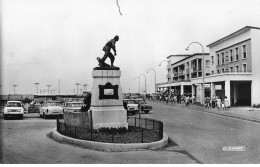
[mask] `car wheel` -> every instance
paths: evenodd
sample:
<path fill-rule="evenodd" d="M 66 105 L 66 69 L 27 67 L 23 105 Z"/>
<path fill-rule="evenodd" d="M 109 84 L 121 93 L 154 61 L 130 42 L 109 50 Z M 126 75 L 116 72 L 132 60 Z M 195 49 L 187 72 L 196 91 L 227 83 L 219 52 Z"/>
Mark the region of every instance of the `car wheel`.
<path fill-rule="evenodd" d="M 4 114 L 3 116 L 5 121 L 6 119 L 7 121 L 7 115 Z"/>
<path fill-rule="evenodd" d="M 23 119 L 23 115 L 22 116 L 21 114 L 20 119 Z"/>
<path fill-rule="evenodd" d="M 149 111 L 145 111 L 146 114 L 150 112 Z"/>

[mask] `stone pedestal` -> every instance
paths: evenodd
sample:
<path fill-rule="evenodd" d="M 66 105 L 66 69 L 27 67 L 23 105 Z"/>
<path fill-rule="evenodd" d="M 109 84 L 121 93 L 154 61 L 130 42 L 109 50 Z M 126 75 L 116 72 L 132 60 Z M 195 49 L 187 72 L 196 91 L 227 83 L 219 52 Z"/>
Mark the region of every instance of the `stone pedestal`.
<path fill-rule="evenodd" d="M 93 82 L 91 102 L 91 108 L 92 116 L 93 128 L 97 129 L 99 128 L 106 127 L 110 128 L 112 127 L 116 128 L 120 127 L 124 127 L 128 128 L 127 117 L 127 113 L 123 106 L 122 92 L 120 84 L 120 80 L 121 72 L 118 68 L 109 68 L 95 67 L 92 73 L 93 78 Z"/>

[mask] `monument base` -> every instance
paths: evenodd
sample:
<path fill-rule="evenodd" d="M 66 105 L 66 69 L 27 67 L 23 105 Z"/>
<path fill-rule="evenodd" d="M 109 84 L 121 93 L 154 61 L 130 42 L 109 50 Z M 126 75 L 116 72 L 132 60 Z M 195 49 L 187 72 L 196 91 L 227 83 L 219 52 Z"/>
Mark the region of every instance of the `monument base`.
<path fill-rule="evenodd" d="M 93 128 L 96 129 L 98 129 L 104 127 L 113 128 L 117 128 L 124 127 L 128 129 L 128 123 L 126 122 L 127 114 L 126 110 L 122 107 L 124 106 L 110 106 L 106 107 L 102 106 L 103 107 L 91 107 L 92 113 Z"/>

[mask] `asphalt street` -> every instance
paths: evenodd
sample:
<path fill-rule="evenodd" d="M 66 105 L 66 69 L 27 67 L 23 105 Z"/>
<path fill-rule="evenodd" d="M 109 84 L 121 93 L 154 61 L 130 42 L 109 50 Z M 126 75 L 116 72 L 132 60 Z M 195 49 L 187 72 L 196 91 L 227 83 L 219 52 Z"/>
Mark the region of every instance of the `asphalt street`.
<path fill-rule="evenodd" d="M 48 134 L 56 127 L 56 119 L 49 119 L 45 120 L 40 118 L 38 114 L 26 114 L 24 120 L 6 120 L 0 119 L 1 127 L 0 131 L 1 137 L 1 158 L 0 163 L 10 164 L 14 163 L 25 164 L 57 164 L 55 163 L 67 164 L 71 163 L 76 164 L 159 164 L 166 164 L 217 163 L 221 164 L 232 163 L 260 163 L 260 140 L 259 136 L 260 130 L 260 124 L 253 122 L 231 118 L 183 108 L 171 106 L 164 103 L 152 102 L 148 102 L 154 109 L 152 113 L 142 114 L 142 117 L 145 117 L 160 120 L 164 123 L 164 132 L 166 132 L 173 142 L 167 147 L 162 149 L 154 150 L 123 152 L 104 152 L 80 148 L 80 147 L 63 143 L 59 143 L 50 138 Z M 241 146 L 245 147 L 245 151 L 223 151 L 223 147 L 229 146 Z"/>
<path fill-rule="evenodd" d="M 134 151 L 126 152 L 104 152 L 86 149 L 73 145 L 63 143 L 59 143 L 47 136 L 56 126 L 56 119 L 49 119 L 45 120 L 40 118 L 38 114 L 27 114 L 23 120 L 6 120 L 0 119 L 1 127 L 1 152 L 0 156 L 1 158 L 0 163 L 9 164 L 167 164 L 200 163 L 190 155 L 178 147 L 179 146 L 172 145 L 166 148 L 155 150 Z"/>
<path fill-rule="evenodd" d="M 164 130 L 179 146 L 183 148 L 202 163 L 260 163 L 260 140 L 259 136 L 260 132 L 260 123 L 258 123 L 217 115 L 184 108 L 171 106 L 164 103 L 152 102 L 148 102 L 153 106 L 154 110 L 153 114 L 144 114 L 141 116 L 161 120 L 164 124 Z M 230 147 L 237 147 L 240 146 L 244 147 L 246 151 L 223 151 L 223 148 Z"/>

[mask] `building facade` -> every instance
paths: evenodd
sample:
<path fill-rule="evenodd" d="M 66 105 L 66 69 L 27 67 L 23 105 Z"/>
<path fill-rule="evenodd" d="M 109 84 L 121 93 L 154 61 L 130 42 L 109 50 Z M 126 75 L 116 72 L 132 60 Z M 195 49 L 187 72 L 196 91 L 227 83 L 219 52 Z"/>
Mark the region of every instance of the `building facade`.
<path fill-rule="evenodd" d="M 190 95 L 195 95 L 197 101 L 201 101 L 201 94 L 196 90 L 198 89 L 197 85 L 192 86 L 192 80 L 195 80 L 202 77 L 203 72 L 203 68 L 205 72 L 205 75 L 210 75 L 210 62 L 209 53 L 204 53 L 204 68 L 203 67 L 203 54 L 202 53 L 198 53 L 191 55 L 187 55 L 182 59 L 174 62 L 172 61 L 167 61 L 172 63 L 167 66 L 168 73 L 167 76 L 168 82 L 166 83 L 162 83 L 157 85 L 158 91 L 162 92 L 169 89 L 169 86 L 171 86 L 171 91 L 173 94 Z"/>
<path fill-rule="evenodd" d="M 203 103 L 202 95 L 203 80 L 204 82 L 204 91 L 205 97 L 212 97 L 212 95 L 219 96 L 223 100 L 226 95 L 230 106 L 255 106 L 260 105 L 260 66 L 258 65 L 260 61 L 260 28 L 247 26 L 239 30 L 212 43 L 207 46 L 210 52 L 204 55 L 204 67 L 202 67 L 202 54 L 195 54 L 171 64 L 171 70 L 168 70 L 170 77 L 171 84 L 159 84 L 157 89 L 165 88 L 171 86 L 171 89 L 180 90 L 181 94 L 190 93 L 196 97 L 196 101 Z M 204 70 L 204 77 L 201 75 L 203 74 L 202 70 Z"/>
<path fill-rule="evenodd" d="M 231 106 L 238 106 L 242 105 L 251 106 L 255 106 L 260 104 L 260 69 L 259 65 L 260 59 L 260 28 L 247 26 L 231 34 L 212 43 L 208 45 L 213 62 L 211 67 L 212 75 L 208 80 L 212 85 L 212 94 L 218 94 L 223 96 L 227 96 Z"/>

